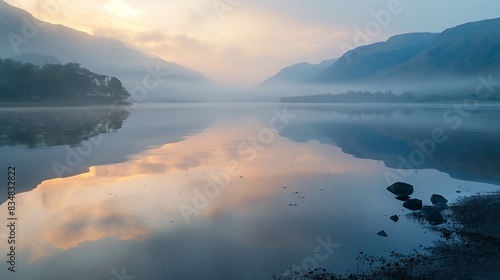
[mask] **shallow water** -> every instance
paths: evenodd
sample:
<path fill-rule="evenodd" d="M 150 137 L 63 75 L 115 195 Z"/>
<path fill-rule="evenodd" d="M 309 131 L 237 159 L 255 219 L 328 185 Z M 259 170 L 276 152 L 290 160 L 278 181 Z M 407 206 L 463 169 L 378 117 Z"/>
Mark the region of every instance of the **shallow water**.
<path fill-rule="evenodd" d="M 432 193 L 438 193 L 453 201 L 462 196 L 496 190 L 500 182 L 500 107 L 488 104 L 476 109 L 458 109 L 451 104 L 429 105 L 329 105 L 237 104 L 143 104 L 133 108 L 112 109 L 104 107 L 80 108 L 0 109 L 1 128 L 0 145 L 2 167 L 1 182 L 7 182 L 7 166 L 15 165 L 17 181 L 16 212 L 16 273 L 7 270 L 7 230 L 0 228 L 1 248 L 0 279 L 114 279 L 174 279 L 272 279 L 272 275 L 286 274 L 290 269 L 324 268 L 332 272 L 345 273 L 365 266 L 355 258 L 360 253 L 385 257 L 393 250 L 403 252 L 431 245 L 439 236 L 404 216 L 408 212 L 385 188 L 394 181 L 401 180 L 415 185 L 414 197 L 421 198 L 427 204 Z M 7 189 L 1 191 L 0 220 L 7 224 Z M 388 218 L 393 214 L 403 215 L 397 224 Z M 389 233 L 387 238 L 376 235 L 381 229 Z"/>

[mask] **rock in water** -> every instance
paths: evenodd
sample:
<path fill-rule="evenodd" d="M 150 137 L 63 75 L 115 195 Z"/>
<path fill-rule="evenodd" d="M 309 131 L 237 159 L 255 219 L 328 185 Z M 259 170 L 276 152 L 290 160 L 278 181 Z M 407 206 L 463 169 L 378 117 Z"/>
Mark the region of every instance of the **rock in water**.
<path fill-rule="evenodd" d="M 435 209 L 433 206 L 431 206 L 425 205 L 427 206 L 423 206 L 422 210 L 421 208 L 421 213 L 422 215 L 426 215 L 428 213 L 432 210 Z"/>
<path fill-rule="evenodd" d="M 377 235 L 384 237 L 388 237 L 387 233 L 386 232 L 382 230 L 383 231 L 378 232 Z"/>
<path fill-rule="evenodd" d="M 411 199 L 407 201 L 403 204 L 403 208 L 404 207 L 410 210 L 415 211 L 420 210 L 424 207 L 423 206 L 422 200 L 418 199 Z"/>
<path fill-rule="evenodd" d="M 437 194 L 433 194 L 430 199 L 432 203 L 433 204 L 435 205 L 439 203 L 443 203 L 445 204 L 449 201 L 441 195 Z"/>
<path fill-rule="evenodd" d="M 441 202 L 438 202 L 438 203 L 434 205 L 435 209 L 444 210 L 444 209 L 448 209 L 450 207 L 446 204 L 448 203 Z"/>
<path fill-rule="evenodd" d="M 402 201 L 406 201 L 410 199 L 411 197 L 408 195 L 404 194 L 400 194 L 396 196 L 396 199 Z"/>
<path fill-rule="evenodd" d="M 409 184 L 402 182 L 397 182 L 387 187 L 387 190 L 395 195 L 406 195 L 408 196 L 412 194 L 414 190 L 413 186 Z"/>
<path fill-rule="evenodd" d="M 444 219 L 441 213 L 440 214 L 437 210 L 433 209 L 425 215 L 425 219 L 432 225 L 438 225 L 444 223 Z"/>
<path fill-rule="evenodd" d="M 398 215 L 394 215 L 390 217 L 391 220 L 395 222 L 398 222 L 399 218 L 399 216 Z"/>

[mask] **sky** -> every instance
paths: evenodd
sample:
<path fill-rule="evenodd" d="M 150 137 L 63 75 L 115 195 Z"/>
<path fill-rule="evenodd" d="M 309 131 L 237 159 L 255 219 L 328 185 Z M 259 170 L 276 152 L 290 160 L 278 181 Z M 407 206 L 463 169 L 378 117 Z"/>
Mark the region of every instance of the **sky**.
<path fill-rule="evenodd" d="M 440 32 L 447 28 L 471 21 L 499 17 L 500 0 L 479 0 L 475 1 L 455 0 L 299 0 L 168 0 L 160 1 L 144 0 L 6 0 L 9 4 L 25 9 L 41 20 L 63 25 L 98 36 L 111 37 L 145 53 L 152 54 L 200 72 L 209 78 L 226 84 L 250 87 L 277 73 L 282 68 L 300 62 L 316 63 L 341 56 L 349 48 L 384 40 L 393 35 L 411 32 Z"/>

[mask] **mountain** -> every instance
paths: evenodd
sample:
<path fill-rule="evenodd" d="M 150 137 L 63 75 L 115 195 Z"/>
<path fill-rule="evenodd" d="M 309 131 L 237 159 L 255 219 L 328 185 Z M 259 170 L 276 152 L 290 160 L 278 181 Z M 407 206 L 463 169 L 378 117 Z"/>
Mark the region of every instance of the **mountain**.
<path fill-rule="evenodd" d="M 318 64 L 312 64 L 305 62 L 292 65 L 281 70 L 275 75 L 263 81 L 260 85 L 268 85 L 281 83 L 288 82 L 303 82 L 319 74 L 332 65 L 337 61 L 337 57 L 336 59 L 325 60 Z"/>
<path fill-rule="evenodd" d="M 421 79 L 460 78 L 492 73 L 499 70 L 500 66 L 500 18 L 467 23 L 444 31 L 424 49 L 407 61 L 378 73 L 377 78 L 386 79 L 399 79 L 410 80 Z"/>
<path fill-rule="evenodd" d="M 481 74 L 498 71 L 500 63 L 500 18 L 463 24 L 446 30 L 439 34 L 425 33 L 404 34 L 392 37 L 387 41 L 359 47 L 346 53 L 334 64 L 308 81 L 334 84 L 347 82 L 366 83 L 402 83 L 410 81 L 417 82 L 429 82 L 442 81 L 443 78 L 461 80 L 465 78 L 474 78 Z"/>
<path fill-rule="evenodd" d="M 20 53 L 11 58 L 22 63 L 30 63 L 38 66 L 42 66 L 46 64 L 61 64 L 61 61 L 54 57 L 53 56 L 41 55 L 33 53 Z"/>
<path fill-rule="evenodd" d="M 198 72 L 188 69 L 176 63 L 165 61 L 158 57 L 150 56 L 133 49 L 116 40 L 94 36 L 60 25 L 56 25 L 40 21 L 24 10 L 12 6 L 0 0 L 0 34 L 7 34 L 6 39 L 0 40 L 0 58 L 10 58 L 29 53 L 49 57 L 53 57 L 63 63 L 76 62 L 89 70 L 117 77 L 123 81 L 124 85 L 132 91 L 132 96 L 135 87 L 143 85 L 145 78 L 149 77 L 154 78 L 148 80 L 150 85 L 144 94 L 138 90 L 138 94 L 147 95 L 147 100 L 193 100 L 203 95 L 201 91 L 212 85 L 210 81 Z M 160 84 L 156 86 L 155 82 L 159 75 L 162 80 Z"/>
<path fill-rule="evenodd" d="M 348 82 L 360 79 L 371 77 L 380 71 L 382 71 L 405 62 L 428 46 L 438 35 L 433 33 L 411 33 L 391 37 L 387 41 L 359 47 L 346 53 L 335 63 L 317 75 L 309 79 L 310 82 L 321 82 L 325 83 L 340 82 Z"/>
<path fill-rule="evenodd" d="M 457 97 L 473 93 L 478 83 L 477 79 L 478 75 L 500 74 L 500 18 L 496 18 L 463 24 L 446 30 L 441 33 L 411 33 L 398 35 L 391 37 L 386 41 L 358 47 L 345 53 L 334 63 L 319 73 L 316 68 L 301 64 L 285 68 L 277 75 L 267 80 L 277 80 L 280 75 L 285 77 L 282 81 L 291 81 L 293 85 L 288 88 L 289 92 L 283 91 L 279 94 L 297 96 L 292 90 L 297 87 L 304 94 L 312 95 L 351 90 L 394 90 L 398 92 L 412 91 L 418 96 L 438 93 L 444 96 Z"/>

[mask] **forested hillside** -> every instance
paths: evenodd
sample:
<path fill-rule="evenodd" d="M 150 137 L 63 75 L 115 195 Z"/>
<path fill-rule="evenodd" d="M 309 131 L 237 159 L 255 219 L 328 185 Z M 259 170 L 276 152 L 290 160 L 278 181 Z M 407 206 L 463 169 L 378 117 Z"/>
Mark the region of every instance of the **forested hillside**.
<path fill-rule="evenodd" d="M 102 103 L 124 103 L 130 95 L 123 86 L 120 80 L 114 77 L 94 73 L 76 63 L 69 63 L 64 65 L 58 64 L 47 64 L 43 66 L 39 66 L 29 63 L 24 64 L 10 59 L 0 59 L 0 102 L 21 102 L 25 101 L 34 102 L 41 102 L 45 101 L 56 102 L 75 102 Z"/>

